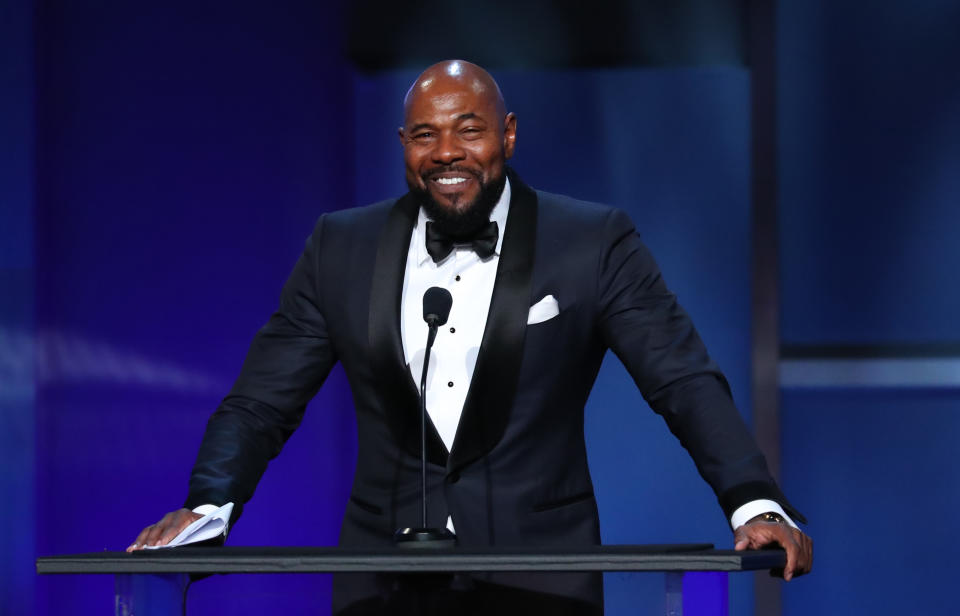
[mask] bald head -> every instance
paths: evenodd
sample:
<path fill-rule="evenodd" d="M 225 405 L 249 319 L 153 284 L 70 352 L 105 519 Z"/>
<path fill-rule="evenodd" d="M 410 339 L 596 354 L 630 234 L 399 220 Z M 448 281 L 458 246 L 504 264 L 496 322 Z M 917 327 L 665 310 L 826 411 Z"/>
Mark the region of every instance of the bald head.
<path fill-rule="evenodd" d="M 506 117 L 506 106 L 498 84 L 486 70 L 479 66 L 463 60 L 447 60 L 432 65 L 422 72 L 408 90 L 404 99 L 404 111 L 405 119 L 409 112 L 411 104 L 421 97 L 429 97 L 438 93 L 454 90 L 468 91 L 481 98 L 493 106 L 499 117 Z"/>

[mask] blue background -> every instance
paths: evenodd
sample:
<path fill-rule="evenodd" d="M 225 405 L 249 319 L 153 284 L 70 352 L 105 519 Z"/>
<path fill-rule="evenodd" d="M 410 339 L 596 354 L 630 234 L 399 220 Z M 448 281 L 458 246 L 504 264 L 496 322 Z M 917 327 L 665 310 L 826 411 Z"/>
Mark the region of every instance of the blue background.
<path fill-rule="evenodd" d="M 38 555 L 124 548 L 142 527 L 181 503 L 203 426 L 238 371 L 249 339 L 273 309 L 282 283 L 319 213 L 396 195 L 404 190 L 399 143 L 400 96 L 415 73 L 359 74 L 345 61 L 338 10 L 304 1 L 276 9 L 235 7 L 228 13 L 200 3 L 189 11 L 136 3 L 68 5 L 12 0 L 0 6 L 0 440 L 2 455 L 0 605 L 9 614 L 102 613 L 112 602 L 109 577 L 34 577 L 32 560 Z M 960 183 L 960 46 L 954 34 L 960 11 L 953 3 L 895 1 L 865 11 L 862 2 L 813 3 L 791 0 L 778 3 L 782 340 L 791 344 L 960 343 L 956 276 Z M 627 208 L 732 384 L 738 406 L 750 418 L 750 72 L 739 66 L 688 68 L 494 72 L 519 122 L 516 169 L 532 186 Z M 782 404 L 783 489 L 808 517 L 818 546 L 815 574 L 785 586 L 784 613 L 944 613 L 952 600 L 949 553 L 959 547 L 952 525 L 960 478 L 952 453 L 960 431 L 960 391 L 946 387 L 922 390 L 785 389 Z M 713 495 L 615 360 L 606 362 L 588 407 L 587 435 L 606 543 L 707 541 L 729 546 L 731 536 Z M 318 545 L 335 543 L 355 456 L 350 395 L 341 371 L 335 371 L 283 453 L 271 466 L 230 540 L 235 545 Z M 214 613 L 324 612 L 329 600 L 329 580 L 320 576 L 235 576 L 203 580 L 190 590 L 190 611 Z M 609 613 L 622 613 L 634 588 L 646 592 L 656 614 L 660 582 L 608 575 Z M 736 575 L 731 582 L 731 614 L 751 613 L 751 579 Z"/>

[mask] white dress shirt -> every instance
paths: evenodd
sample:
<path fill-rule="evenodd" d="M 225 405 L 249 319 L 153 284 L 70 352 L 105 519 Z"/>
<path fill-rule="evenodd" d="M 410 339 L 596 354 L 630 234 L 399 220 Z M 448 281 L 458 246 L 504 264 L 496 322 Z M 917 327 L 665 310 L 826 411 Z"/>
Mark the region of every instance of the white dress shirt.
<path fill-rule="evenodd" d="M 509 206 L 511 190 L 507 180 L 500 198 L 491 213 L 490 219 L 498 224 L 499 234 L 494 255 L 483 261 L 470 246 L 456 246 L 442 262 L 434 263 L 425 247 L 425 229 L 428 219 L 422 207 L 412 234 L 407 257 L 400 316 L 401 336 L 405 359 L 415 383 L 420 384 L 428 327 L 423 319 L 422 300 L 425 290 L 435 286 L 448 289 L 453 300 L 447 323 L 440 327 L 431 354 L 427 378 L 426 406 L 428 414 L 447 450 L 451 450 L 478 356 L 494 286 Z"/>

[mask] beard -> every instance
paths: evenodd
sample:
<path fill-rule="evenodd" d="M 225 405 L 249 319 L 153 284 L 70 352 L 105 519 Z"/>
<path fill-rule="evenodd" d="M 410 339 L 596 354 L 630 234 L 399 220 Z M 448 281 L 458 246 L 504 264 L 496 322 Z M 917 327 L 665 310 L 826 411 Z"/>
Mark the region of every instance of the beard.
<path fill-rule="evenodd" d="M 453 238 L 469 238 L 489 222 L 489 216 L 499 200 L 506 181 L 506 172 L 484 183 L 479 175 L 474 171 L 453 165 L 436 169 L 423 176 L 427 183 L 433 175 L 450 171 L 468 173 L 476 178 L 481 187 L 480 192 L 471 203 L 454 208 L 440 204 L 430 195 L 429 191 L 413 186 L 409 186 L 412 193 L 419 199 L 420 203 L 438 231 Z"/>

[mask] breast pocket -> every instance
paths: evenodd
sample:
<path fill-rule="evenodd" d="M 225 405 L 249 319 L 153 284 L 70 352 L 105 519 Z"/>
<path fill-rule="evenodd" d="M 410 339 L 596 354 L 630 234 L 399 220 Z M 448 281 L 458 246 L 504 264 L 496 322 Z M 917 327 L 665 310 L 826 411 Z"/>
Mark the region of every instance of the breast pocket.
<path fill-rule="evenodd" d="M 532 324 L 527 324 L 525 332 L 525 350 L 538 350 L 562 347 L 565 339 L 569 339 L 568 323 L 572 311 L 562 309 L 557 315 L 547 320 Z"/>

